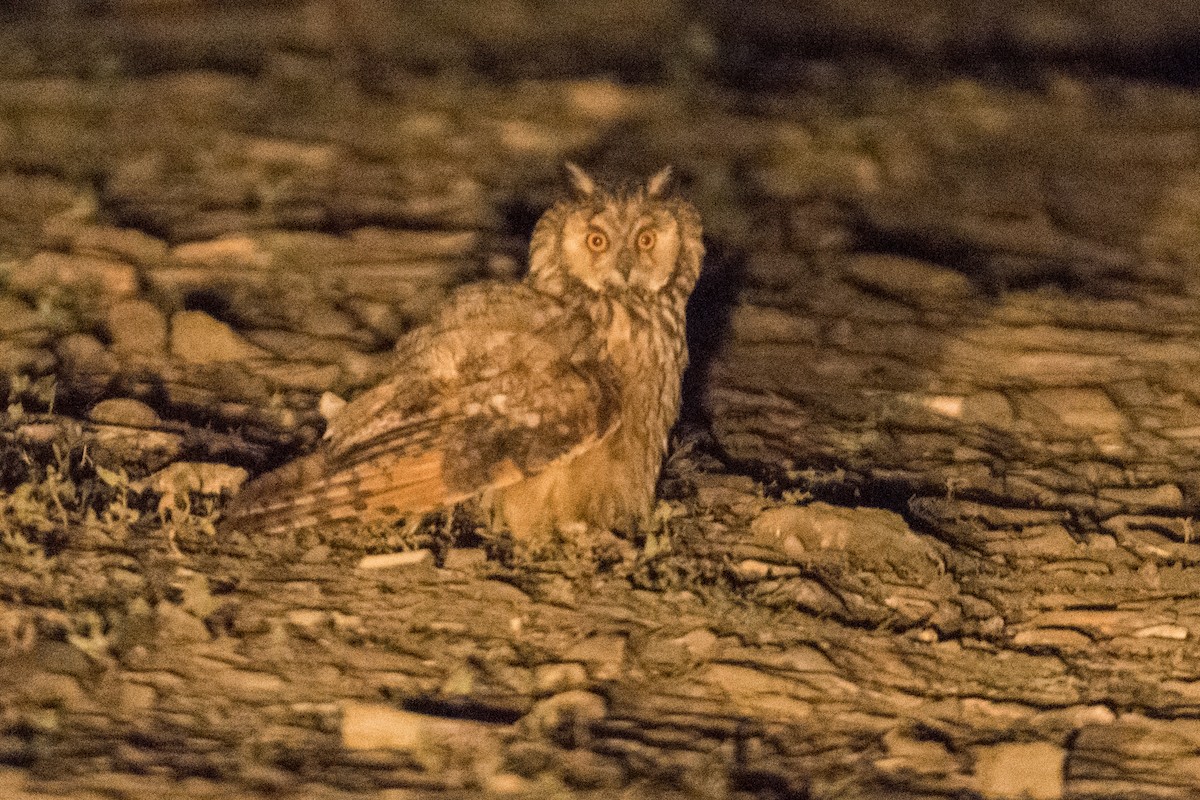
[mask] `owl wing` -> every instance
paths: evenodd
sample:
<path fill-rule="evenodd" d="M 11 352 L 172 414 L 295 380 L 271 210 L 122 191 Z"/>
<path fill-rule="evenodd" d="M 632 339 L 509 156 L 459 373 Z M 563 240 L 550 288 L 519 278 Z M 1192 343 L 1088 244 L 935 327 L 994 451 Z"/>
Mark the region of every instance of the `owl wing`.
<path fill-rule="evenodd" d="M 486 490 L 506 486 L 537 473 L 558 460 L 573 457 L 601 441 L 620 424 L 620 412 L 610 368 L 592 334 L 590 321 L 524 285 L 481 284 L 458 291 L 432 325 L 413 332 L 398 343 L 394 376 L 352 401 L 331 421 L 323 448 L 253 482 L 235 501 L 228 515 L 235 527 L 269 531 L 305 527 L 341 519 L 392 519 L 457 503 Z"/>

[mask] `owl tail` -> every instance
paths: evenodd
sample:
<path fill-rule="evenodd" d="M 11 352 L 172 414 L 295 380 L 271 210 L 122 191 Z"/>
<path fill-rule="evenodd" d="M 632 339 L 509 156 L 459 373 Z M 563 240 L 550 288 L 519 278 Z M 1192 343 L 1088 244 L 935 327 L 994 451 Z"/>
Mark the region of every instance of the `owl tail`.
<path fill-rule="evenodd" d="M 405 517 L 429 512 L 457 500 L 448 495 L 442 477 L 440 453 L 426 453 L 405 457 L 384 457 L 341 469 L 332 468 L 324 451 L 294 460 L 254 480 L 243 489 L 227 508 L 219 529 L 258 534 L 276 534 L 348 522 L 365 523 L 395 521 Z"/>

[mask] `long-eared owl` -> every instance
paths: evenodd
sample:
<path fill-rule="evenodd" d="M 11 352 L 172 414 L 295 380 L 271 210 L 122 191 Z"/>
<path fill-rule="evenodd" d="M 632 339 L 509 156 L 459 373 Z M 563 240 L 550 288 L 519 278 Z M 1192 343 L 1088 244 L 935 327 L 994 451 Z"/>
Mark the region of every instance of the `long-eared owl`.
<path fill-rule="evenodd" d="M 573 197 L 550 207 L 537 224 L 531 240 L 529 273 L 521 283 L 484 282 L 457 289 L 431 324 L 410 332 L 397 343 L 393 375 L 350 402 L 332 419 L 319 449 L 254 481 L 230 504 L 225 525 L 246 531 L 276 532 L 340 521 L 377 522 L 421 514 L 475 499 L 517 538 L 539 537 L 577 523 L 603 528 L 629 528 L 650 515 L 668 435 L 680 409 L 682 376 L 686 365 L 685 306 L 699 275 L 704 252 L 699 215 L 691 204 L 666 192 L 671 170 L 664 169 L 640 185 L 608 188 L 568 163 Z"/>

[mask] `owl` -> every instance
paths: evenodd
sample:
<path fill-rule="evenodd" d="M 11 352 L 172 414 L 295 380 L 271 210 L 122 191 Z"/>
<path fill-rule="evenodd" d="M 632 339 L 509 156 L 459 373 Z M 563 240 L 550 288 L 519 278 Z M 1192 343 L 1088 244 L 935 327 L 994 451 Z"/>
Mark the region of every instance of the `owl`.
<path fill-rule="evenodd" d="M 628 531 L 649 517 L 669 432 L 680 410 L 682 377 L 687 361 L 684 309 L 700 273 L 704 252 L 699 214 L 689 202 L 669 194 L 670 167 L 637 186 L 601 186 L 576 165 L 566 165 L 574 195 L 544 212 L 531 237 L 528 275 L 519 283 L 483 282 L 456 290 L 430 325 L 409 332 L 397 344 L 391 377 L 350 402 L 331 420 L 319 449 L 253 481 L 229 506 L 224 526 L 251 532 L 274 533 L 344 521 L 364 523 L 398 520 L 473 501 L 517 539 L 534 539 L 582 525 Z"/>

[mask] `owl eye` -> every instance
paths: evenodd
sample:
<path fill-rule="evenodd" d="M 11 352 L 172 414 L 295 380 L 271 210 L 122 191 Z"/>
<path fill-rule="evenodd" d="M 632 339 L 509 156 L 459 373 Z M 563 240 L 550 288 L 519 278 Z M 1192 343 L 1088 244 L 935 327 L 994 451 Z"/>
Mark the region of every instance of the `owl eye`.
<path fill-rule="evenodd" d="M 655 232 L 651 230 L 645 230 L 638 235 L 636 244 L 639 250 L 644 251 L 649 251 L 654 247 L 657 238 Z"/>
<path fill-rule="evenodd" d="M 608 237 L 603 233 L 599 231 L 593 231 L 587 234 L 586 241 L 587 248 L 595 253 L 600 253 L 604 252 L 608 249 L 609 243 Z"/>

